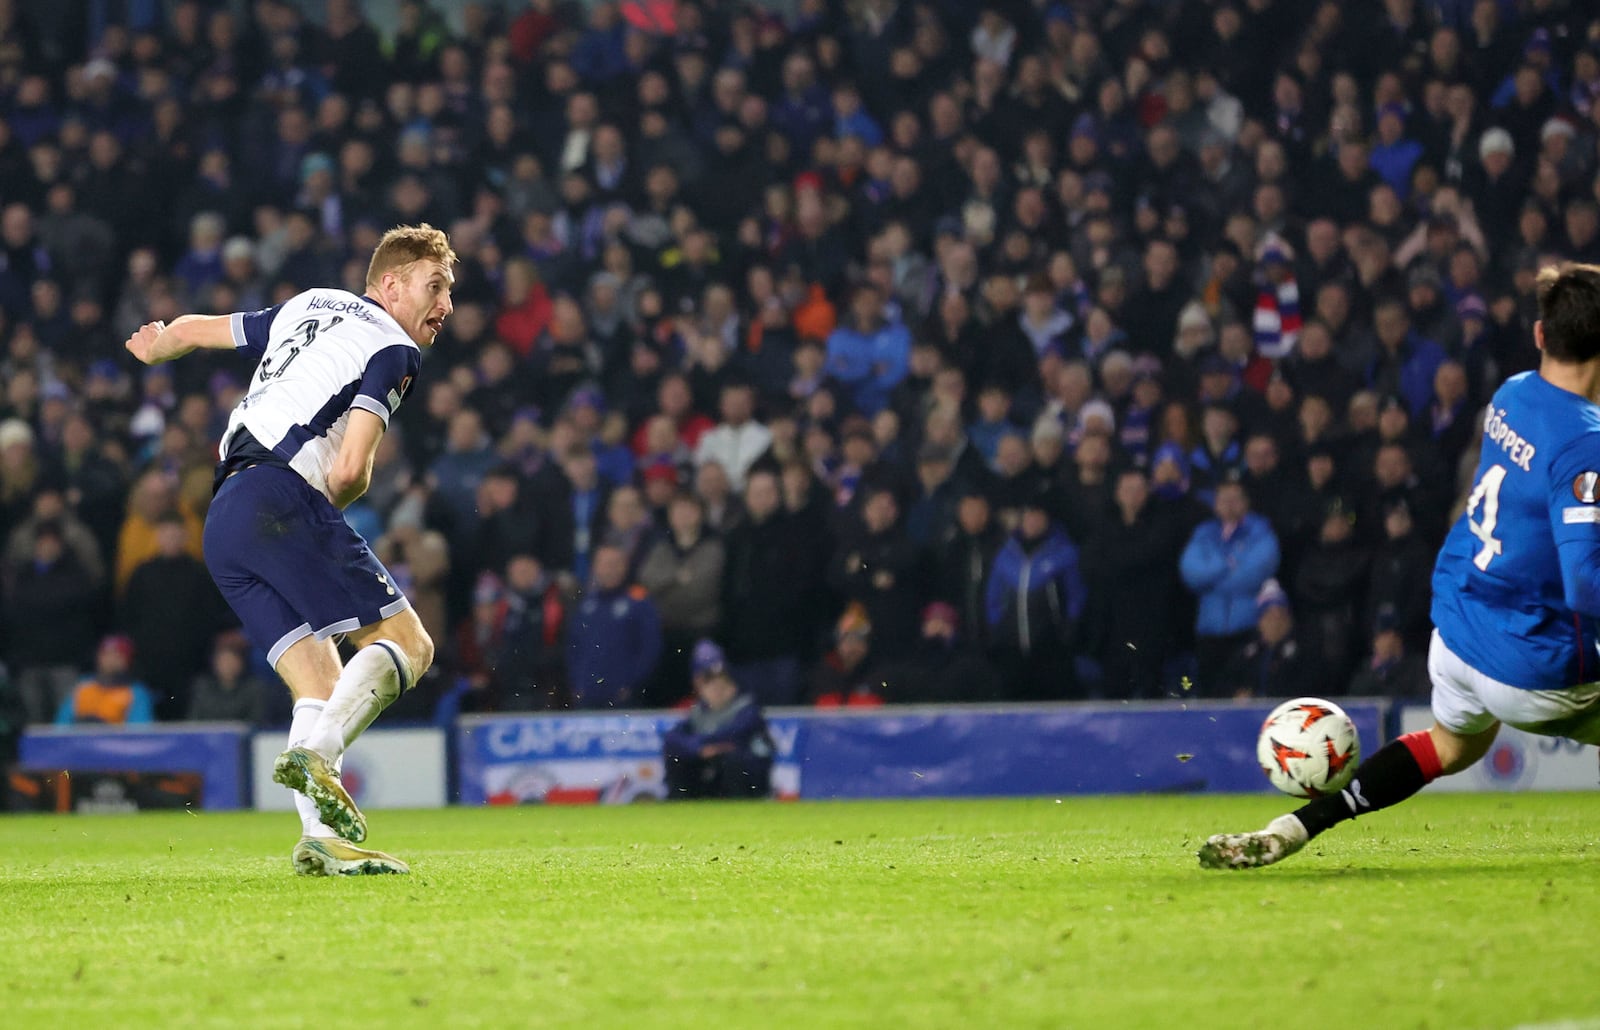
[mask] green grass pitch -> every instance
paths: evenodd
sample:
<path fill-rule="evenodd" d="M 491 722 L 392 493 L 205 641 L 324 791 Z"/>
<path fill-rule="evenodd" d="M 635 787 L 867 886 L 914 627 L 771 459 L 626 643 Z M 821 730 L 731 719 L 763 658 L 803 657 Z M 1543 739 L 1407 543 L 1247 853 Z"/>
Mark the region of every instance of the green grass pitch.
<path fill-rule="evenodd" d="M 1333 831 L 1283 866 L 1226 874 L 1198 869 L 1192 853 L 1208 832 L 1256 827 L 1285 806 L 1271 796 L 490 809 L 371 813 L 372 844 L 411 860 L 413 876 L 311 881 L 291 875 L 292 816 L 254 813 L 0 818 L 0 1023 L 7 1027 L 400 1026 L 461 1027 L 1164 1027 L 1599 1027 L 1600 795 L 1428 796 Z"/>

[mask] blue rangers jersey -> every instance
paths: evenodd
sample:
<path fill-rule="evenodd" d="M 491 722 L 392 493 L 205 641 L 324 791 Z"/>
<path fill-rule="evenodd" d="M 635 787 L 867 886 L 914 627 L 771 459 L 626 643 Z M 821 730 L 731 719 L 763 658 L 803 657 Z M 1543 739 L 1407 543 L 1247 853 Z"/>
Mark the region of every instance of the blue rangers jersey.
<path fill-rule="evenodd" d="M 1432 618 L 1445 644 L 1475 670 L 1506 684 L 1525 689 L 1555 689 L 1600 680 L 1600 654 L 1596 647 L 1596 616 L 1600 616 L 1600 407 L 1529 372 L 1512 377 L 1496 393 L 1484 417 L 1481 458 L 1466 510 L 1448 535 L 1435 567 Z"/>
<path fill-rule="evenodd" d="M 246 394 L 232 413 L 220 447 L 223 471 L 247 463 L 268 462 L 287 466 L 327 497 L 327 477 L 340 448 L 351 409 L 362 408 L 378 416 L 386 426 L 420 370 L 421 350 L 386 311 L 374 301 L 339 289 L 312 289 L 270 309 L 231 315 L 232 335 L 238 352 L 260 359 Z"/>

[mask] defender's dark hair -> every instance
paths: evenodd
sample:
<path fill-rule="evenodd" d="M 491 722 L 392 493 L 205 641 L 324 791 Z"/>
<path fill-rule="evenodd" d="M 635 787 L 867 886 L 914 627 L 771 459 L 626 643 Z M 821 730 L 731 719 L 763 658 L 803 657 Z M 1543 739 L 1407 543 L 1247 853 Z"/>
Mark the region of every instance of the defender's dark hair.
<path fill-rule="evenodd" d="M 1600 265 L 1566 263 L 1541 269 L 1536 280 L 1536 293 L 1543 330 L 1545 353 L 1555 360 L 1567 363 L 1581 363 L 1600 357 Z"/>

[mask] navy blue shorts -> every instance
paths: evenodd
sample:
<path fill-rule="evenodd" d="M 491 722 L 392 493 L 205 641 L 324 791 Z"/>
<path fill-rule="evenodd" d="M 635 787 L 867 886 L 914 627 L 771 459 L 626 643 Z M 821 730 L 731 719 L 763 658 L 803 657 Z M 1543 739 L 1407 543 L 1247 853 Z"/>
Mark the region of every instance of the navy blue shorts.
<path fill-rule="evenodd" d="M 204 530 L 204 555 L 211 576 L 255 645 L 266 651 L 273 666 L 286 649 L 308 635 L 320 640 L 369 625 L 409 607 L 409 602 L 360 535 L 348 526 L 338 509 L 291 469 L 259 464 L 234 474 L 221 484 L 208 512 Z"/>

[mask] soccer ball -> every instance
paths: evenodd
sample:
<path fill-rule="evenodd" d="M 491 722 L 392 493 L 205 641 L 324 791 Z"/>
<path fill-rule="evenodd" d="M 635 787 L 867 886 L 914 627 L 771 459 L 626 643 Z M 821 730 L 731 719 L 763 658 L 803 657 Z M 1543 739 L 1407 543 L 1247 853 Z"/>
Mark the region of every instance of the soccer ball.
<path fill-rule="evenodd" d="M 1332 702 L 1314 697 L 1302 697 L 1281 704 L 1271 712 L 1263 723 L 1257 745 L 1258 761 L 1264 773 L 1276 788 L 1291 796 L 1309 798 L 1336 792 L 1348 784 L 1360 759 L 1360 743 L 1355 725 L 1346 713 Z"/>

